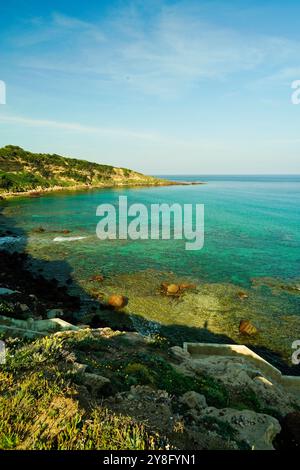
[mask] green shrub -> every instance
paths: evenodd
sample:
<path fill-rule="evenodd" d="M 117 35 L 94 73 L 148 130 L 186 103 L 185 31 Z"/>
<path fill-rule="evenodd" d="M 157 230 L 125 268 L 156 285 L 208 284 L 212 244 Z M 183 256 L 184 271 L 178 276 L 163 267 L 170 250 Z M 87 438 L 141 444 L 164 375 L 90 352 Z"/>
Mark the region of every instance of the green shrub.
<path fill-rule="evenodd" d="M 126 375 L 126 382 L 129 386 L 139 384 L 144 385 L 150 385 L 155 383 L 155 379 L 153 375 L 146 365 L 145 367 L 145 365 L 138 363 L 129 363 L 124 370 L 124 371 Z"/>

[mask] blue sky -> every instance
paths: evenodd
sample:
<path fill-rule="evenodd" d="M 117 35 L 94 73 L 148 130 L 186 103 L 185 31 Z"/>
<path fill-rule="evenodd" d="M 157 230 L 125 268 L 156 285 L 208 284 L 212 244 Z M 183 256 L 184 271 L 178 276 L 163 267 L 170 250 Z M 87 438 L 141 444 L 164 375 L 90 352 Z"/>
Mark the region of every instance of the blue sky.
<path fill-rule="evenodd" d="M 151 174 L 300 173 L 300 107 L 291 103 L 291 83 L 300 78 L 300 0 L 279 1 L 275 0 L 171 1 L 119 1 L 11 0 L 0 4 L 0 77 L 7 85 L 7 105 L 0 105 L 0 146 L 14 143 L 32 151 L 53 152 L 136 169 Z"/>

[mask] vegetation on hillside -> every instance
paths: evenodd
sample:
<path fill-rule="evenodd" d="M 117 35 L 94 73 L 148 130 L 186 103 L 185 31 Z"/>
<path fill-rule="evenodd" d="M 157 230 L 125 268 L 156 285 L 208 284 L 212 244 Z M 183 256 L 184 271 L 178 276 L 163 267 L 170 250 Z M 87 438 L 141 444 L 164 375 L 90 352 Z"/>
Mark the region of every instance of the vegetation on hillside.
<path fill-rule="evenodd" d="M 248 448 L 246 443 L 238 440 L 234 429 L 229 425 L 215 418 L 206 417 L 199 425 L 197 435 L 200 440 L 196 445 L 190 426 L 190 409 L 180 401 L 182 396 L 191 390 L 205 395 L 208 405 L 220 408 L 228 407 L 239 410 L 250 409 L 260 412 L 265 412 L 255 394 L 249 389 L 241 391 L 241 396 L 234 395 L 219 381 L 205 374 L 190 377 L 177 370 L 170 355 L 169 345 L 163 337 L 155 336 L 144 340 L 131 334 L 105 328 L 97 330 L 70 331 L 34 340 L 15 338 L 5 338 L 7 349 L 6 364 L 0 367 L 0 449 L 69 450 L 97 449 L 101 450 L 183 449 L 220 445 L 224 446 L 235 441 L 238 448 Z M 90 382 L 90 377 L 108 381 L 100 390 L 94 388 L 94 382 Z M 214 432 L 206 443 L 207 430 Z M 134 397 L 134 393 L 140 393 L 139 399 Z"/>
<path fill-rule="evenodd" d="M 70 187 L 94 187 L 124 185 L 150 185 L 163 184 L 162 180 L 151 177 L 132 171 L 132 170 L 94 163 L 83 160 L 68 158 L 55 154 L 49 154 L 33 153 L 25 150 L 17 146 L 9 145 L 0 149 L 0 192 L 5 193 L 17 193 L 35 190 L 42 190 L 57 187 L 67 188 Z"/>

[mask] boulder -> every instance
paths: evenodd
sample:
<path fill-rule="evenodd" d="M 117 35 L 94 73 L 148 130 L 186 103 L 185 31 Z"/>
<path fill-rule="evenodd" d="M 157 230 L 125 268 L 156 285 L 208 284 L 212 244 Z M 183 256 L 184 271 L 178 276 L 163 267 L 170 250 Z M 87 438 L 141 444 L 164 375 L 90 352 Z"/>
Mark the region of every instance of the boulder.
<path fill-rule="evenodd" d="M 239 326 L 239 331 L 240 333 L 245 335 L 252 336 L 258 333 L 258 329 L 248 320 L 241 320 Z"/>
<path fill-rule="evenodd" d="M 85 373 L 86 370 L 88 366 L 85 364 L 83 364 L 75 362 L 72 365 L 72 372 L 75 373 Z"/>
<path fill-rule="evenodd" d="M 213 407 L 209 407 L 202 410 L 200 418 L 205 422 L 205 419 L 220 421 L 230 425 L 233 429 L 235 433 L 234 440 L 246 442 L 252 450 L 274 450 L 273 441 L 281 429 L 279 422 L 274 418 L 268 415 L 254 412 L 255 411 L 245 410 L 241 411 L 229 408 L 219 409 Z"/>
<path fill-rule="evenodd" d="M 180 397 L 179 402 L 187 406 L 188 408 L 193 409 L 200 410 L 207 407 L 207 404 L 205 396 L 194 391 L 189 391 Z"/>
<path fill-rule="evenodd" d="M 84 385 L 90 390 L 92 394 L 96 395 L 101 391 L 109 384 L 110 384 L 110 380 L 108 378 L 92 373 L 88 373 L 84 372 L 82 375 L 82 380 Z"/>
<path fill-rule="evenodd" d="M 239 291 L 237 294 L 238 297 L 242 300 L 246 299 L 248 298 L 248 294 L 244 293 L 246 292 Z"/>
<path fill-rule="evenodd" d="M 161 285 L 161 293 L 172 296 L 178 296 L 188 289 L 193 289 L 197 286 L 194 284 L 185 283 L 177 284 L 173 283 L 169 284 L 165 282 L 164 281 Z"/>
<path fill-rule="evenodd" d="M 179 285 L 175 284 L 169 284 L 167 287 L 167 294 L 172 295 L 177 294 L 180 290 L 180 289 Z"/>
<path fill-rule="evenodd" d="M 20 310 L 24 313 L 29 311 L 29 307 L 25 304 L 19 304 Z"/>
<path fill-rule="evenodd" d="M 246 357 L 226 356 L 212 355 L 194 358 L 190 355 L 186 356 L 183 349 L 176 347 L 171 348 L 172 353 L 181 362 L 173 366 L 181 373 L 187 376 L 196 376 L 205 374 L 213 377 L 219 381 L 233 394 L 238 396 L 241 390 L 246 391 L 254 392 L 261 404 L 265 408 L 274 408 L 283 416 L 294 410 L 294 403 L 300 405 L 300 400 L 299 395 L 287 389 L 280 383 L 270 377 L 260 370 L 258 365 L 251 362 Z"/>
<path fill-rule="evenodd" d="M 173 356 L 180 360 L 186 360 L 190 358 L 190 355 L 188 351 L 186 351 L 182 348 L 178 346 L 174 346 L 170 348 L 170 351 Z"/>
<path fill-rule="evenodd" d="M 127 300 L 125 296 L 121 295 L 114 294 L 109 297 L 108 302 L 109 305 L 115 308 L 120 308 L 124 307 L 127 303 Z"/>

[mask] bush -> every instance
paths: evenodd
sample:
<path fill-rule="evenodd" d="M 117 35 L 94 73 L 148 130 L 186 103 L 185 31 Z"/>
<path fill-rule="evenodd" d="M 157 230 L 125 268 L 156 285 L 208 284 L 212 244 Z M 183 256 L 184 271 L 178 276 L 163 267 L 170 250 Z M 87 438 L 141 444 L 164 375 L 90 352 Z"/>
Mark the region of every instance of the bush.
<path fill-rule="evenodd" d="M 145 365 L 138 363 L 131 363 L 126 366 L 125 370 L 126 378 L 126 382 L 129 386 L 139 384 L 144 385 L 150 385 L 155 383 L 155 378 L 149 369 Z"/>

